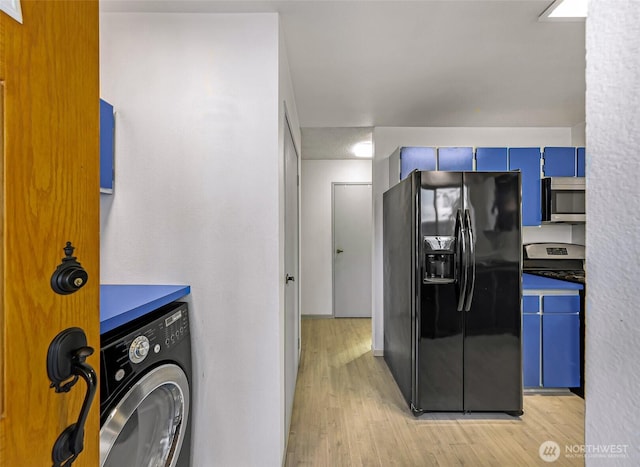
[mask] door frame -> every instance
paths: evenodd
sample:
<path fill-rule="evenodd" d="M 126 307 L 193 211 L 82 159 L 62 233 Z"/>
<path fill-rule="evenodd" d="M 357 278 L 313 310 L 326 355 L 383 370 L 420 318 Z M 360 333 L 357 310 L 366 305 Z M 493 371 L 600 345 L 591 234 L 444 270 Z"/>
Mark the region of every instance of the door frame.
<path fill-rule="evenodd" d="M 335 240 L 335 187 L 345 185 L 351 186 L 354 185 L 368 185 L 372 187 L 371 200 L 373 201 L 373 182 L 332 182 L 331 187 L 331 231 L 332 235 L 331 242 L 332 247 L 331 254 L 332 285 L 331 289 L 332 299 L 332 310 L 331 317 L 334 318 L 336 317 L 335 309 L 336 305 L 335 300 L 335 254 L 336 249 Z M 373 272 L 373 253 L 372 258 L 371 275 Z M 373 213 L 372 215 L 372 226 L 373 224 Z M 373 308 L 372 310 L 372 314 L 371 318 L 373 318 Z"/>
<path fill-rule="evenodd" d="M 297 353 L 295 353 L 295 365 L 293 391 L 291 395 L 291 408 L 287 404 L 287 395 L 289 391 L 287 377 L 287 341 L 288 335 L 286 334 L 287 324 L 286 289 L 289 285 L 285 281 L 283 291 L 283 361 L 283 377 L 284 427 L 284 448 L 286 453 L 293 410 L 295 390 L 300 361 L 301 349 L 300 274 L 301 270 L 300 251 L 301 230 L 300 223 L 301 212 L 300 199 L 300 151 L 296 144 L 286 103 L 283 102 L 284 123 L 283 128 L 283 197 L 283 256 L 284 274 L 288 274 L 286 256 L 287 247 L 286 236 L 287 224 L 289 217 L 287 213 L 287 166 L 285 150 L 285 142 L 288 133 L 292 143 L 296 161 L 296 174 L 297 222 L 296 227 L 297 243 L 294 253 L 297 272 L 292 285 L 296 288 L 295 301 L 296 312 L 294 328 L 297 334 Z"/>

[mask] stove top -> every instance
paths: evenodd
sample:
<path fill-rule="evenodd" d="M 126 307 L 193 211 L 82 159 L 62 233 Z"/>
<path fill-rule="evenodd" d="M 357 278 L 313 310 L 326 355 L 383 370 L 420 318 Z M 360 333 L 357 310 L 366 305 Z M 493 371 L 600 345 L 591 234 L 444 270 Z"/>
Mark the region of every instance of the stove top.
<path fill-rule="evenodd" d="M 582 245 L 552 243 L 540 243 L 536 244 L 523 245 L 523 272 L 556 279 L 583 284 L 585 284 L 585 276 L 584 267 L 585 251 Z"/>
<path fill-rule="evenodd" d="M 576 283 L 585 284 L 585 274 L 584 270 L 566 270 L 568 271 L 560 270 L 524 270 L 524 272 L 531 274 L 542 276 L 555 279 L 563 280 Z"/>

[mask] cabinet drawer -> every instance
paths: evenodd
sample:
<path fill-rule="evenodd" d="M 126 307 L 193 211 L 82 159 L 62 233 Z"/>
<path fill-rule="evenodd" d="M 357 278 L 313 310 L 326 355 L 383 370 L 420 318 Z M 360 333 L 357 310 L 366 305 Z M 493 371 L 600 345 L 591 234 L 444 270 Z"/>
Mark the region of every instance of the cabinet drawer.
<path fill-rule="evenodd" d="M 523 313 L 539 313 L 539 296 L 523 296 L 523 307 L 522 309 Z"/>
<path fill-rule="evenodd" d="M 579 295 L 561 295 L 557 296 L 542 296 L 542 309 L 544 313 L 579 313 L 580 309 L 580 299 Z"/>

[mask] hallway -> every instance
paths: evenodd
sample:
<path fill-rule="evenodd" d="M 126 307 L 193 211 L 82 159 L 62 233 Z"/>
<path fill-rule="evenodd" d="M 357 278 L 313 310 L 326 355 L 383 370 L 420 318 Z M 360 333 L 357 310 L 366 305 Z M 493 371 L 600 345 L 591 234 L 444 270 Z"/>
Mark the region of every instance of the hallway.
<path fill-rule="evenodd" d="M 548 465 L 538 455 L 539 446 L 547 440 L 554 441 L 560 446 L 560 458 L 553 465 L 584 465 L 582 457 L 567 457 L 564 447 L 584 444 L 584 400 L 572 394 L 558 396 L 540 395 L 524 396 L 524 414 L 520 420 L 504 414 L 426 414 L 416 419 L 411 414 L 382 357 L 373 357 L 371 350 L 371 319 L 302 319 L 302 352 L 285 466 L 410 466 L 484 466 Z"/>

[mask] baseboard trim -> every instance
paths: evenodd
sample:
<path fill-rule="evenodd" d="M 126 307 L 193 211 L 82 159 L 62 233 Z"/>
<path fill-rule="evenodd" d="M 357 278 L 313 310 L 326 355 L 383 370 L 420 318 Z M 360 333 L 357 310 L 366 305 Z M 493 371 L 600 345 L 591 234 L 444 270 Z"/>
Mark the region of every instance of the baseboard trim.
<path fill-rule="evenodd" d="M 372 353 L 374 357 L 380 357 L 384 356 L 384 350 L 382 349 L 374 349 L 372 346 Z"/>
<path fill-rule="evenodd" d="M 319 314 L 315 315 L 311 314 L 302 314 L 301 317 L 303 319 L 327 319 L 334 318 L 334 316 L 332 315 Z"/>

